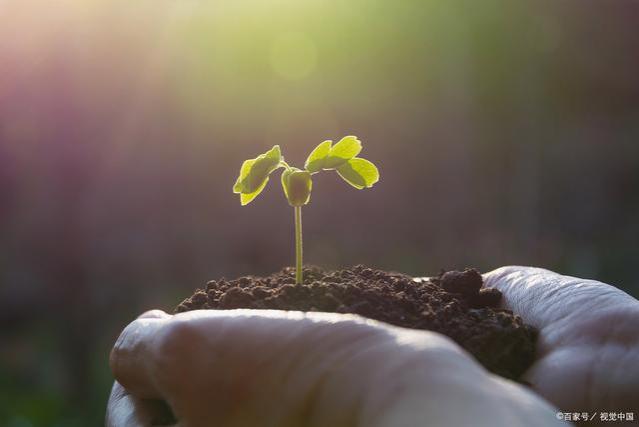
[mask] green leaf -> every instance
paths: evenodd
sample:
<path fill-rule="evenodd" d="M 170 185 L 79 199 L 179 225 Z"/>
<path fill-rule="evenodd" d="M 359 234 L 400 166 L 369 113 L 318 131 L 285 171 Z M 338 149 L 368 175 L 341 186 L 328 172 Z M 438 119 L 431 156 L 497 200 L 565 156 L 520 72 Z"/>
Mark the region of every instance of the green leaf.
<path fill-rule="evenodd" d="M 360 189 L 372 187 L 379 179 L 379 172 L 376 166 L 371 162 L 365 159 L 356 157 L 349 160 L 337 168 L 337 172 L 343 179 L 354 187 Z"/>
<path fill-rule="evenodd" d="M 251 159 L 243 162 L 241 167 L 240 174 L 235 183 L 233 187 L 233 192 L 237 194 L 237 193 L 241 193 L 242 187 L 242 182 L 246 177 L 250 171 L 252 166 L 256 159 Z"/>
<path fill-rule="evenodd" d="M 305 167 L 309 172 L 314 173 L 318 172 L 323 169 L 326 159 L 329 154 L 331 150 L 332 141 L 330 139 L 319 144 L 310 154 L 307 159 L 305 163 Z"/>
<path fill-rule="evenodd" d="M 288 199 L 288 179 L 290 175 L 293 171 L 293 169 L 285 169 L 281 176 L 281 181 L 284 193 L 286 198 Z"/>
<path fill-rule="evenodd" d="M 323 169 L 334 169 L 345 163 L 359 154 L 362 148 L 361 142 L 357 138 L 356 136 L 347 136 L 343 138 L 331 148 L 330 152 L 323 165 Z"/>
<path fill-rule="evenodd" d="M 266 185 L 269 180 L 268 176 L 263 182 L 260 187 L 259 187 L 254 191 L 251 193 L 241 193 L 240 195 L 241 205 L 244 206 L 248 204 L 254 199 L 262 192 Z"/>
<path fill-rule="evenodd" d="M 312 188 L 311 172 L 294 168 L 283 171 L 281 179 L 284 192 L 291 206 L 303 206 L 309 202 Z"/>
<path fill-rule="evenodd" d="M 272 149 L 254 159 L 246 160 L 241 167 L 240 174 L 233 187 L 233 191 L 240 194 L 242 205 L 248 204 L 261 192 L 268 181 L 269 174 L 279 167 L 282 159 L 281 154 L 280 147 L 276 144 Z"/>

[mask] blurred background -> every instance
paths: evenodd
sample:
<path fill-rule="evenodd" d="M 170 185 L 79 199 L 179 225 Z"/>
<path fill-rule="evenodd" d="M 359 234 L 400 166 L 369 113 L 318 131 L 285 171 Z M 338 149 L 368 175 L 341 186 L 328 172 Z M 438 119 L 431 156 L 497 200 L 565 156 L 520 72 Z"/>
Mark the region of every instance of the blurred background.
<path fill-rule="evenodd" d="M 0 425 L 10 427 L 102 425 L 111 380 L 107 354 L 120 330 L 140 312 L 153 308 L 170 309 L 209 279 L 271 273 L 293 262 L 293 212 L 284 199 L 277 178 L 253 204 L 243 208 L 231 189 L 242 162 L 280 143 L 288 161 L 299 166 L 317 143 L 354 133 L 365 143 L 362 155 L 380 166 L 381 180 L 372 190 L 357 192 L 329 172 L 316 177 L 312 202 L 304 209 L 306 262 L 329 268 L 361 263 L 416 275 L 433 274 L 444 268 L 474 266 L 486 271 L 509 263 L 535 265 L 609 282 L 638 297 L 639 202 L 639 2 L 631 0 L 511 1 L 271 0 L 215 1 L 193 0 L 114 1 L 84 0 L 0 0 Z"/>

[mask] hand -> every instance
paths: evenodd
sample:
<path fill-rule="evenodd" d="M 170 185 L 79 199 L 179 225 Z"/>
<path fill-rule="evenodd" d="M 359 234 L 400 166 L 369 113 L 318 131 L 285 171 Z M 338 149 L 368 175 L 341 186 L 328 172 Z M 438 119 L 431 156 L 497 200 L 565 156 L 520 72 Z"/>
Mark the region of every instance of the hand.
<path fill-rule="evenodd" d="M 539 330 L 537 360 L 525 374 L 525 378 L 538 393 L 566 412 L 634 412 L 635 423 L 639 414 L 639 301 L 618 289 L 600 282 L 563 276 L 544 269 L 525 267 L 505 267 L 485 274 L 485 286 L 495 287 L 501 290 L 504 296 L 505 305 Z M 585 425 L 596 425 L 594 421 Z"/>
<path fill-rule="evenodd" d="M 264 425 L 266 420 L 275 420 L 272 425 L 300 425 L 301 417 L 309 421 L 306 425 L 463 425 L 552 425 L 555 421 L 547 414 L 555 412 L 521 387 L 487 373 L 446 337 L 424 331 L 405 330 L 351 316 L 249 311 L 194 312 L 171 316 L 156 311 L 131 324 L 120 337 L 111 357 L 115 377 L 123 382 L 128 392 L 115 382 L 106 419 L 109 426 L 145 426 L 162 412 L 155 401 L 143 401 L 139 398 L 167 399 L 183 426 L 213 425 Z M 636 411 L 637 405 L 637 333 L 630 328 L 637 318 L 638 302 L 623 292 L 605 284 L 566 277 L 541 269 L 508 267 L 486 274 L 486 285 L 500 288 L 505 296 L 505 304 L 540 329 L 539 358 L 526 375 L 534 389 L 566 411 Z M 245 376 L 247 366 L 268 367 Z M 607 375 L 611 371 L 620 365 L 624 376 Z M 242 411 L 233 412 L 232 403 L 243 403 Z M 299 409 L 309 405 L 317 409 L 312 411 Z M 277 378 L 286 374 L 287 382 Z"/>
<path fill-rule="evenodd" d="M 171 316 L 159 311 L 149 312 L 129 325 L 120 336 L 111 354 L 111 366 L 116 379 L 107 411 L 108 427 L 167 425 L 159 400 L 167 401 L 181 427 L 220 426 L 483 426 L 549 426 L 560 425 L 551 406 L 524 387 L 487 372 L 470 356 L 448 338 L 432 332 L 398 328 L 352 315 L 248 310 L 216 311 L 203 309 Z"/>

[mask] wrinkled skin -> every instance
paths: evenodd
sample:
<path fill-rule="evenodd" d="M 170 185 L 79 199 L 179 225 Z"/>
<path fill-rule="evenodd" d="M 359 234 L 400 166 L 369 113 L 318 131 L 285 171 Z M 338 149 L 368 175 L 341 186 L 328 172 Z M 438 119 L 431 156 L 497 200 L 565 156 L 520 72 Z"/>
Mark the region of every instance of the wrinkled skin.
<path fill-rule="evenodd" d="M 618 289 L 602 283 L 563 276 L 539 268 L 507 267 L 485 274 L 486 286 L 498 287 L 504 294 L 505 305 L 540 330 L 538 358 L 526 375 L 534 391 L 489 373 L 451 340 L 434 332 L 403 329 L 351 315 L 248 310 L 216 311 L 193 311 L 172 316 L 159 311 L 147 312 L 124 329 L 111 354 L 111 367 L 116 379 L 107 408 L 107 427 L 147 427 L 159 419 L 162 411 L 157 399 L 166 401 L 174 413 L 179 427 L 232 426 L 497 426 L 560 426 L 554 405 L 565 411 L 633 411 L 639 416 L 639 302 Z"/>
<path fill-rule="evenodd" d="M 536 361 L 524 376 L 531 383 L 535 391 L 564 411 L 584 412 L 607 411 L 635 411 L 635 422 L 639 413 L 639 301 L 618 289 L 600 282 L 559 275 L 543 269 L 514 267 L 505 267 L 485 275 L 486 286 L 492 286 L 501 290 L 505 297 L 505 306 L 521 316 L 525 321 L 540 330 Z"/>

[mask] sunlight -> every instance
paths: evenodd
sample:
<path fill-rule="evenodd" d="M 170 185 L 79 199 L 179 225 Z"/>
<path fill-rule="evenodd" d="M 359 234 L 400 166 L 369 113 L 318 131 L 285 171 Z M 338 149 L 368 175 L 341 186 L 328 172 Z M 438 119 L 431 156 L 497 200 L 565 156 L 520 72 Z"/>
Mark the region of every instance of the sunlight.
<path fill-rule="evenodd" d="M 313 72 L 317 63 L 317 50 L 314 42 L 305 33 L 285 33 L 277 36 L 272 43 L 270 53 L 270 60 L 273 70 L 278 74 L 286 79 L 295 80 L 303 79 Z"/>

